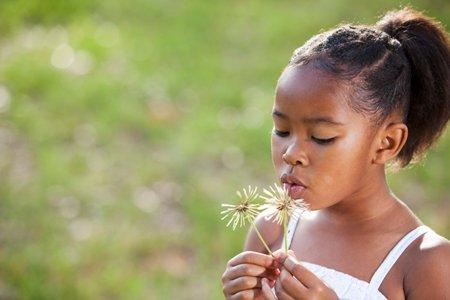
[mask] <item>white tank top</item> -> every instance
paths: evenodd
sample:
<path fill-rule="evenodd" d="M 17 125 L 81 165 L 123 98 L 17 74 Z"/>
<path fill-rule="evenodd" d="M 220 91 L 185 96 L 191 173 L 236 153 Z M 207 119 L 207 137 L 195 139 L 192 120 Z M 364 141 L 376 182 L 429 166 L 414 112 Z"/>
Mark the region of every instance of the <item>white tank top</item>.
<path fill-rule="evenodd" d="M 365 299 L 363 300 L 381 299 L 385 300 L 387 299 L 379 290 L 380 285 L 394 264 L 407 247 L 417 238 L 426 232 L 432 231 L 428 226 L 422 225 L 407 233 L 392 249 L 377 269 L 369 282 L 364 281 L 342 272 L 316 264 L 303 261 L 299 262 L 310 270 L 319 278 L 325 282 L 329 287 L 333 289 L 339 299 L 350 299 L 354 300 Z M 287 237 L 288 243 L 289 249 L 297 226 L 298 220 L 292 219 L 289 220 Z"/>

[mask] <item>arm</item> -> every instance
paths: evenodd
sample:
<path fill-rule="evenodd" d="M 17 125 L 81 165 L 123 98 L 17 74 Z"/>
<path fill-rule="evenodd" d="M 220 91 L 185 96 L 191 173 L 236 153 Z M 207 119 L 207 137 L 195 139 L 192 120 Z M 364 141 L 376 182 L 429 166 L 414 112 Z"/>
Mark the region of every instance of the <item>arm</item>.
<path fill-rule="evenodd" d="M 434 234 L 426 234 L 420 246 L 419 254 L 415 262 L 411 267 L 404 280 L 405 288 L 405 293 L 406 299 L 450 299 L 450 286 L 449 282 L 450 274 L 450 242 L 444 238 Z"/>

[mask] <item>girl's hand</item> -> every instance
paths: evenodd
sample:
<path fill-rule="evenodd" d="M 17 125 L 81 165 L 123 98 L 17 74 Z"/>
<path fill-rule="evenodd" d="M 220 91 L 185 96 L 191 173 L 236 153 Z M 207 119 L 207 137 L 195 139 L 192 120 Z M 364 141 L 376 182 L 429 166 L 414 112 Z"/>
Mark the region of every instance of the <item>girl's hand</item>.
<path fill-rule="evenodd" d="M 276 281 L 275 286 L 275 292 L 276 296 L 272 293 L 271 287 L 264 279 L 262 282 L 262 290 L 265 298 L 269 300 L 284 299 L 320 299 L 333 300 L 338 299 L 334 291 L 326 285 L 323 281 L 318 278 L 310 271 L 298 262 L 293 251 L 289 250 L 287 255 L 280 252 L 277 253 L 282 261 L 284 260 L 280 275 Z"/>
<path fill-rule="evenodd" d="M 269 289 L 273 287 L 280 272 L 278 268 L 281 265 L 272 256 L 252 251 L 244 251 L 229 260 L 225 271 L 222 276 L 223 293 L 227 299 L 257 299 L 261 300 L 265 299 L 261 289 L 261 278 L 265 278 L 268 279 L 267 285 Z"/>

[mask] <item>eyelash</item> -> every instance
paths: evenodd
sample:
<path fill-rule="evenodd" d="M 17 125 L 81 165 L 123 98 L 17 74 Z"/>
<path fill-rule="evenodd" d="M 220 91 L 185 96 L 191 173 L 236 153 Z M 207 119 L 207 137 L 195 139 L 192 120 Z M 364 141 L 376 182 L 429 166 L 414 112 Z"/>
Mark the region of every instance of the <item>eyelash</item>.
<path fill-rule="evenodd" d="M 274 128 L 274 133 L 279 136 L 281 137 L 285 137 L 289 135 L 289 132 L 282 132 L 275 129 Z"/>
<path fill-rule="evenodd" d="M 314 137 L 311 138 L 316 141 L 319 144 L 326 145 L 324 144 L 329 144 L 334 141 L 335 138 L 325 139 L 318 139 Z"/>
<path fill-rule="evenodd" d="M 319 139 L 312 136 L 311 138 L 316 142 L 319 144 L 323 145 L 331 143 L 334 139 L 335 141 L 335 137 L 328 139 Z M 289 135 L 289 132 L 282 132 L 275 129 L 274 130 L 275 134 L 281 137 L 285 137 Z"/>

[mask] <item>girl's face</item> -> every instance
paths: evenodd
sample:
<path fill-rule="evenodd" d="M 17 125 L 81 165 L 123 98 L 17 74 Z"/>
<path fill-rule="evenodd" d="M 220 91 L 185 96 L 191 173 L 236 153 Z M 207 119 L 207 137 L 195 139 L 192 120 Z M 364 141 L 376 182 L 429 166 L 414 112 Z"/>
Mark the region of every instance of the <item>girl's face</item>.
<path fill-rule="evenodd" d="M 306 189 L 301 193 L 301 197 L 309 204 L 312 210 L 328 207 L 341 201 L 364 193 L 361 187 L 369 183 L 371 162 L 370 153 L 371 142 L 374 134 L 371 130 L 369 120 L 351 110 L 346 104 L 345 91 L 337 81 L 328 78 L 309 66 L 290 66 L 284 70 L 277 84 L 273 115 L 274 126 L 271 137 L 272 160 L 279 179 L 286 173 L 293 175 L 305 185 Z"/>

